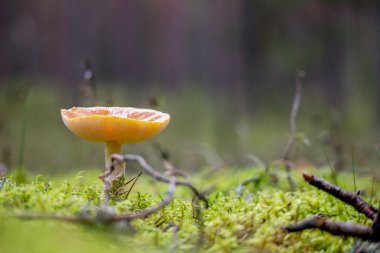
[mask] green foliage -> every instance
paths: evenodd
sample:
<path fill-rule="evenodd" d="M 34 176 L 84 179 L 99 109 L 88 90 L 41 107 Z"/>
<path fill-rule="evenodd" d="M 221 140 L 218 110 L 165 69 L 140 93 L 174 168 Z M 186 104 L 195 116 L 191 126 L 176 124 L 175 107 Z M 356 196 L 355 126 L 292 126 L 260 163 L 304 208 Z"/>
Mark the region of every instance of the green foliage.
<path fill-rule="evenodd" d="M 73 181 L 51 182 L 38 175 L 31 183 L 18 185 L 11 177 L 8 181 L 3 180 L 0 192 L 0 211 L 3 215 L 0 219 L 0 247 L 3 252 L 23 252 L 26 248 L 31 252 L 123 252 L 127 246 L 128 252 L 139 252 L 143 249 L 150 252 L 165 251 L 171 247 L 173 228 L 166 230 L 167 225 L 173 222 L 179 226 L 178 237 L 178 250 L 186 252 L 197 246 L 200 239 L 203 243 L 198 250 L 204 252 L 299 252 L 303 250 L 309 252 L 345 252 L 352 247 L 353 239 L 336 237 L 324 232 L 310 230 L 299 233 L 286 233 L 282 227 L 313 214 L 322 213 L 337 221 L 367 222 L 365 217 L 359 214 L 353 209 L 323 192 L 306 185 L 296 177 L 300 188 L 294 193 L 281 190 L 282 174 L 278 173 L 279 179 L 278 184 L 274 184 L 262 169 L 250 169 L 261 179 L 245 187 L 228 188 L 231 190 L 220 190 L 226 186 L 216 185 L 217 190 L 210 195 L 210 209 L 201 208 L 200 214 L 196 211 L 199 207 L 191 202 L 187 194 L 178 188 L 175 200 L 166 207 L 146 219 L 133 220 L 130 224 L 121 223 L 111 227 L 76 224 L 61 221 L 43 220 L 27 221 L 9 217 L 16 212 L 34 212 L 50 214 L 82 215 L 84 213 L 95 216 L 102 202 L 102 187 L 99 181 L 91 182 L 82 177 Z M 140 211 L 161 201 L 163 196 L 155 194 L 150 180 L 139 180 L 134 191 L 130 194 L 129 199 L 112 201 L 111 205 L 116 213 L 122 213 Z M 370 188 L 370 178 L 358 179 L 358 186 L 366 185 Z M 320 174 L 328 173 L 328 170 L 321 170 Z M 65 238 L 65 244 L 61 238 Z"/>

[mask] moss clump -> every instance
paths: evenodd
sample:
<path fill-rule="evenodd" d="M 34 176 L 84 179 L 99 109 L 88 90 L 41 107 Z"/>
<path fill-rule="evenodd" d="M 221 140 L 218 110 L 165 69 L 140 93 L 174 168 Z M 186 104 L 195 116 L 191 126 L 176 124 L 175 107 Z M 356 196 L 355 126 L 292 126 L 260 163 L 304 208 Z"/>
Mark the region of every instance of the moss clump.
<path fill-rule="evenodd" d="M 100 183 L 72 182 L 48 182 L 41 177 L 37 177 L 28 184 L 16 185 L 12 179 L 2 181 L 0 193 L 0 211 L 3 215 L 0 219 L 0 249 L 5 249 L 1 252 L 22 252 L 19 245 L 28 244 L 29 251 L 44 252 L 123 252 L 127 246 L 128 252 L 147 250 L 151 252 L 165 251 L 172 246 L 172 229 L 164 229 L 171 223 L 179 224 L 177 251 L 189 251 L 197 247 L 200 252 L 301 252 L 347 252 L 352 246 L 354 239 L 337 237 L 317 230 L 310 230 L 299 233 L 286 233 L 281 227 L 314 214 L 322 213 L 337 221 L 351 221 L 365 223 L 367 219 L 353 209 L 323 192 L 300 183 L 300 188 L 295 192 L 291 193 L 269 185 L 268 180 L 262 180 L 265 184 L 255 186 L 256 190 L 252 191 L 250 187 L 224 191 L 217 190 L 210 195 L 210 209 L 196 207 L 180 190 L 175 200 L 166 207 L 146 219 L 133 220 L 128 226 L 123 222 L 112 227 L 102 226 L 89 226 L 49 220 L 40 220 L 26 221 L 7 217 L 16 211 L 80 215 L 85 212 L 89 215 L 95 215 L 101 204 L 102 189 Z M 150 192 L 135 191 L 127 200 L 118 200 L 110 203 L 116 213 L 139 211 L 161 201 L 163 196 Z M 138 189 L 149 189 L 150 180 L 139 180 Z M 62 245 L 62 236 L 73 244 Z"/>

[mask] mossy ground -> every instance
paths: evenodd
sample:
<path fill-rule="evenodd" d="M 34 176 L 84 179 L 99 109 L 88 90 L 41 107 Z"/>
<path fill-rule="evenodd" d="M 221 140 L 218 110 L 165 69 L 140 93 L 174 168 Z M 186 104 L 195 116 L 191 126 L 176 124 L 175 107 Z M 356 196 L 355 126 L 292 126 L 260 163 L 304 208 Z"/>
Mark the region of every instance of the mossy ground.
<path fill-rule="evenodd" d="M 289 193 L 285 175 L 277 172 L 278 182 L 275 186 L 269 177 L 261 168 L 252 168 L 244 170 L 215 172 L 193 177 L 194 183 L 202 189 L 209 188 L 211 192 L 209 196 L 210 205 L 209 209 L 201 209 L 201 218 L 196 217 L 196 207 L 191 201 L 191 194 L 185 188 L 177 188 L 175 200 L 165 208 L 145 219 L 134 220 L 131 224 L 122 223 L 111 226 L 97 225 L 85 225 L 53 220 L 26 220 L 9 217 L 16 212 L 31 212 L 76 215 L 86 214 L 94 215 L 102 204 L 102 187 L 99 179 L 90 173 L 82 173 L 77 176 L 69 176 L 65 179 L 49 181 L 41 176 L 37 176 L 27 184 L 16 185 L 10 177 L 8 183 L 3 182 L 0 194 L 0 208 L 2 215 L 0 219 L 0 252 L 12 253 L 21 252 L 109 252 L 166 252 L 172 245 L 173 227 L 164 232 L 165 227 L 172 221 L 180 226 L 178 233 L 178 245 L 173 252 L 187 252 L 193 250 L 202 252 L 348 252 L 352 247 L 353 239 L 334 236 L 324 232 L 312 230 L 289 234 L 282 230 L 282 227 L 311 215 L 322 213 L 337 221 L 351 221 L 370 224 L 368 220 L 353 209 L 323 192 L 305 184 L 301 179 L 299 172 L 293 172 L 298 185 L 296 192 Z M 138 211 L 161 201 L 167 186 L 161 183 L 157 183 L 144 174 L 139 180 L 128 199 L 110 203 L 117 213 Z M 365 192 L 365 198 L 369 200 L 372 187 L 372 177 L 357 178 L 357 186 Z M 340 186 L 349 190 L 354 190 L 352 175 L 343 173 L 337 178 Z M 239 188 L 240 183 L 255 174 L 258 179 L 255 184 Z M 330 173 L 327 169 L 312 171 L 331 181 Z M 375 192 L 372 201 L 376 201 L 379 192 Z"/>

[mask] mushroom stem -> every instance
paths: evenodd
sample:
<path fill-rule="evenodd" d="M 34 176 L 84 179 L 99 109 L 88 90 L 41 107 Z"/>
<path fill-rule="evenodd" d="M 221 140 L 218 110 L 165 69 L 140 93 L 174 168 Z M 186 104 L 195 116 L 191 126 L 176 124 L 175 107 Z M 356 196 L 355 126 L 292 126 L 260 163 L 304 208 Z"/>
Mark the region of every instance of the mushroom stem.
<path fill-rule="evenodd" d="M 121 154 L 121 144 L 120 144 L 116 142 L 108 142 L 106 143 L 105 154 L 105 159 L 106 169 L 105 174 L 107 174 L 106 178 L 111 184 L 113 180 L 114 180 L 120 177 L 124 174 L 125 170 L 125 162 L 121 163 L 114 164 L 112 168 L 112 163 L 111 156 L 114 154 Z"/>
<path fill-rule="evenodd" d="M 102 176 L 100 176 L 104 183 L 104 192 L 105 204 L 107 207 L 110 197 L 110 190 L 112 186 L 112 182 L 117 179 L 124 175 L 126 162 L 125 164 L 124 160 L 123 162 L 113 164 L 112 161 L 112 155 L 115 154 L 121 154 L 121 144 L 120 144 L 116 142 L 108 142 L 106 143 L 105 154 L 105 162 L 106 168 Z"/>

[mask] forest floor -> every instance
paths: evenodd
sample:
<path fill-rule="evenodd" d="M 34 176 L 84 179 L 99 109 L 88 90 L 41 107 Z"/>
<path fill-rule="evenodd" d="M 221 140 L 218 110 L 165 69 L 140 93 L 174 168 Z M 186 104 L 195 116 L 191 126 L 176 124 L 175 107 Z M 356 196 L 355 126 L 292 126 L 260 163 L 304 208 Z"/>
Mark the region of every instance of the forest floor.
<path fill-rule="evenodd" d="M 136 213 L 161 203 L 167 193 L 167 184 L 159 182 L 145 173 L 139 178 L 128 197 L 122 194 L 112 194 L 109 206 L 105 209 L 101 182 L 92 170 L 52 180 L 39 176 L 30 179 L 27 183 L 17 185 L 11 176 L 2 179 L 0 189 L 0 251 L 8 253 L 29 252 L 81 252 L 148 252 L 311 252 L 351 252 L 360 242 L 352 237 L 335 236 L 317 229 L 311 229 L 293 233 L 285 232 L 284 227 L 316 214 L 322 214 L 335 221 L 348 221 L 368 225 L 372 222 L 352 207 L 337 199 L 327 193 L 307 184 L 302 178 L 300 171 L 296 169 L 291 172 L 296 184 L 296 191 L 290 191 L 286 172 L 280 167 L 268 171 L 264 168 L 257 167 L 238 169 L 209 170 L 191 177 L 192 184 L 207 196 L 209 208 L 200 201 L 195 201 L 191 191 L 184 187 L 177 186 L 172 202 L 147 217 L 104 224 L 105 217 L 125 213 Z M 380 191 L 377 181 L 370 175 L 353 178 L 353 173 L 343 172 L 332 178 L 330 168 L 307 168 L 307 172 L 339 184 L 342 188 L 353 192 L 359 189 L 363 192 L 362 197 L 370 203 L 378 203 Z M 74 220 L 62 219 L 58 217 L 74 217 Z M 246 179 L 252 179 L 249 183 L 242 184 Z M 127 179 L 137 175 L 128 174 Z M 86 222 L 86 217 L 90 218 L 92 222 Z"/>

